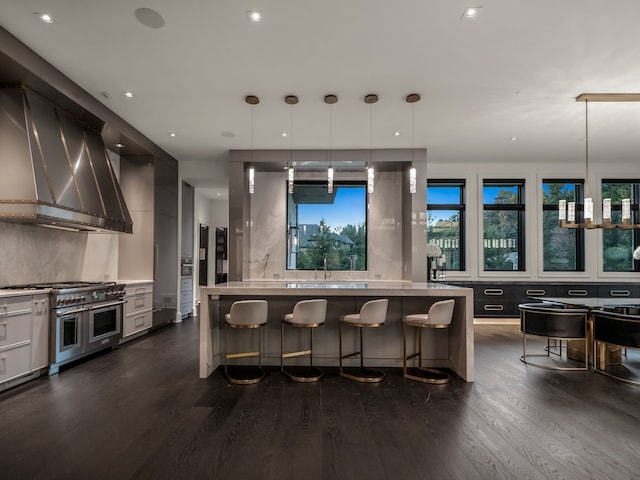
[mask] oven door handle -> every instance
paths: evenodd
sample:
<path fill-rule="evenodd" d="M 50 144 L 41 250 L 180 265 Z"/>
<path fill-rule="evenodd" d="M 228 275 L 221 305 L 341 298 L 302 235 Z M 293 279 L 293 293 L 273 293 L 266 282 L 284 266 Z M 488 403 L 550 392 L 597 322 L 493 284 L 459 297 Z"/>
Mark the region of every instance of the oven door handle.
<path fill-rule="evenodd" d="M 84 308 L 80 308 L 75 310 L 59 312 L 56 313 L 56 316 L 61 317 L 62 317 L 75 314 L 78 313 L 85 312 L 88 310 L 85 306 Z"/>
<path fill-rule="evenodd" d="M 115 306 L 125 304 L 127 300 L 121 300 L 123 301 L 119 301 L 105 304 L 104 303 L 93 306 L 89 306 L 86 310 L 92 310 L 99 309 L 107 307 Z"/>

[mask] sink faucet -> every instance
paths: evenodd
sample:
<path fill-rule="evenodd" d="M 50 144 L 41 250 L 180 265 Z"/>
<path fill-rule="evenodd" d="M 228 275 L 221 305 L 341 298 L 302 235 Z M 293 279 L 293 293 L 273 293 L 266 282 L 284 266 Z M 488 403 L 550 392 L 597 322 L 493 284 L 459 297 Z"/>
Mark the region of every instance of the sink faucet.
<path fill-rule="evenodd" d="M 325 258 L 323 259 L 324 273 L 324 279 L 326 280 L 327 278 L 331 276 L 331 273 L 327 271 L 327 259 Z"/>

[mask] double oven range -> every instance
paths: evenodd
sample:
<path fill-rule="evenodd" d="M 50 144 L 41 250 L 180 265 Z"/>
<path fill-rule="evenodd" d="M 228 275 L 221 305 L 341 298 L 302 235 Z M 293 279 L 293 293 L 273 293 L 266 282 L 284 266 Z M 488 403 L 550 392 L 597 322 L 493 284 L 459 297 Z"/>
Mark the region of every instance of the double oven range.
<path fill-rule="evenodd" d="M 101 350 L 117 347 L 122 335 L 123 306 L 125 302 L 125 286 L 114 282 L 67 282 L 63 283 L 39 284 L 15 287 L 25 289 L 50 289 L 50 362 L 49 375 L 57 373 L 61 366 Z"/>

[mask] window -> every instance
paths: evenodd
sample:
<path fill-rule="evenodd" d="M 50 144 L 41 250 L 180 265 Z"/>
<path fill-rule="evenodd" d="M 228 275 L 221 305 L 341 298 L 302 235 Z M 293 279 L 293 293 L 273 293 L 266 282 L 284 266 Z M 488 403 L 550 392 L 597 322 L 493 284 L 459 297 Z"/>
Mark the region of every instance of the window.
<path fill-rule="evenodd" d="M 584 229 L 569 229 L 559 227 L 558 203 L 560 199 L 569 202 L 575 202 L 579 207 L 576 212 L 577 216 L 582 216 L 583 193 L 583 180 L 567 180 L 545 179 L 542 184 L 542 197 L 543 225 L 542 229 L 543 245 L 543 271 L 584 271 Z"/>
<path fill-rule="evenodd" d="M 640 271 L 640 262 L 634 262 L 632 254 L 636 246 L 640 245 L 640 232 L 635 229 L 603 229 L 603 271 L 624 272 Z M 631 223 L 638 223 L 639 219 L 638 203 L 640 196 L 640 180 L 602 180 L 602 198 L 611 198 L 612 208 L 612 223 L 617 224 L 622 223 L 621 200 L 625 198 L 631 199 Z"/>
<path fill-rule="evenodd" d="M 441 248 L 446 260 L 446 269 L 451 270 L 463 271 L 465 267 L 464 250 L 465 184 L 464 180 L 430 180 L 427 186 L 427 238 L 428 242 L 437 244 Z"/>
<path fill-rule="evenodd" d="M 524 180 L 485 180 L 483 185 L 484 223 L 484 271 L 525 271 L 524 250 Z"/>
<path fill-rule="evenodd" d="M 326 182 L 296 182 L 292 193 L 287 195 L 287 270 L 323 270 L 325 266 L 329 270 L 367 270 L 366 228 L 367 212 L 366 182 L 335 182 L 333 194 L 328 193 Z"/>

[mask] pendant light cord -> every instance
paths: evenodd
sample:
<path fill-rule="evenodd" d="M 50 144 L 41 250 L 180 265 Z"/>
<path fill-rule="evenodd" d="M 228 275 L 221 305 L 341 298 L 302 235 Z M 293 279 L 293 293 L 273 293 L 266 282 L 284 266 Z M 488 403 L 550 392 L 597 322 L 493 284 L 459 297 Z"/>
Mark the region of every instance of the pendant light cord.
<path fill-rule="evenodd" d="M 588 194 L 590 193 L 589 180 L 589 139 L 588 116 L 588 99 L 585 99 L 585 198 L 589 198 Z"/>

